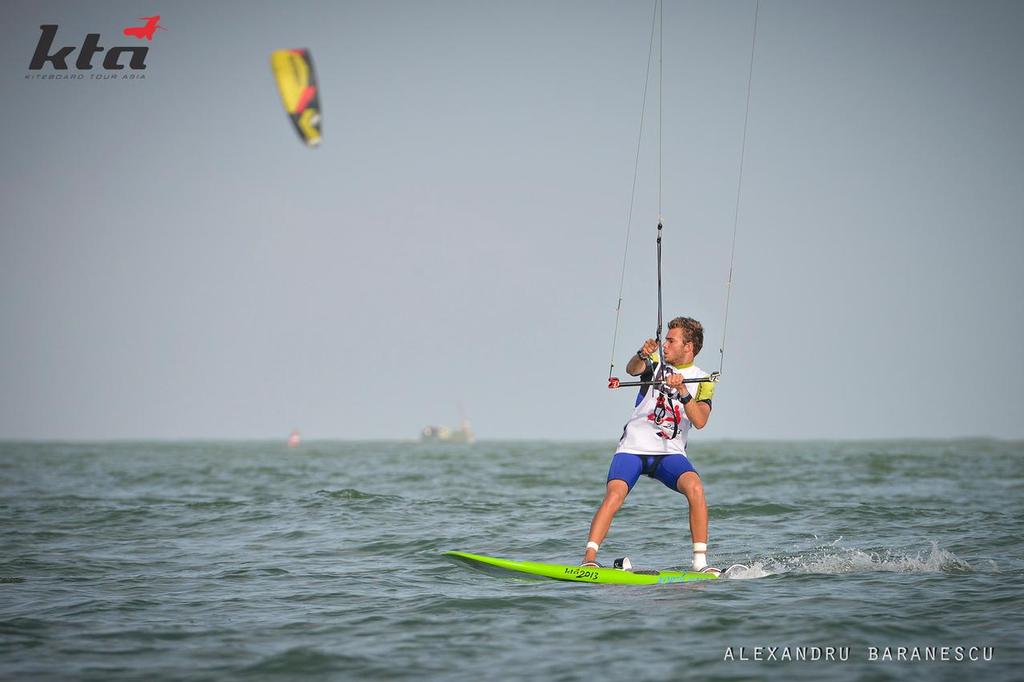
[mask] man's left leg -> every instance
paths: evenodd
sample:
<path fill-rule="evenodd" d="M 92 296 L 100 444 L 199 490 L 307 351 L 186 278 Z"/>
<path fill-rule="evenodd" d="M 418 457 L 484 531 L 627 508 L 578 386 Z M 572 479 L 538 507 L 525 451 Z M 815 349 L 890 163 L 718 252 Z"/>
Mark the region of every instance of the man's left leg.
<path fill-rule="evenodd" d="M 689 523 L 694 550 L 693 555 L 693 569 L 699 571 L 707 566 L 706 554 L 708 537 L 708 519 L 706 502 L 702 483 L 696 471 L 688 471 L 679 476 L 676 483 L 677 490 L 687 498 L 689 509 Z"/>

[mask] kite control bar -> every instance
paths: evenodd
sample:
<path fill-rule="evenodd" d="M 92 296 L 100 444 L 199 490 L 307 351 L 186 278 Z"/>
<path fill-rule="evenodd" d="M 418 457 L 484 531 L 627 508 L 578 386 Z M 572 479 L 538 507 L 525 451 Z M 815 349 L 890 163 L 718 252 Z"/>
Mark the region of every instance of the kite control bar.
<path fill-rule="evenodd" d="M 665 385 L 665 381 L 643 381 L 621 382 L 617 377 L 609 377 L 608 382 L 608 388 L 613 389 L 623 387 L 656 386 L 661 385 Z M 717 382 L 720 378 L 720 372 L 712 372 L 709 376 L 701 378 L 686 378 L 681 381 L 687 384 L 705 382 Z"/>

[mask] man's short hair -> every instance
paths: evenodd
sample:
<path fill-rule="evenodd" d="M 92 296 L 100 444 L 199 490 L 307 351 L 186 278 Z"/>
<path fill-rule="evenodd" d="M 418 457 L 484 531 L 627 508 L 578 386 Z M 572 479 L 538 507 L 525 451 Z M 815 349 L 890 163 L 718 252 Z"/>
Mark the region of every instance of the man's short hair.
<path fill-rule="evenodd" d="M 668 322 L 668 329 L 678 328 L 683 330 L 684 341 L 693 343 L 695 356 L 699 353 L 703 345 L 704 331 L 700 322 L 688 317 L 677 317 Z"/>

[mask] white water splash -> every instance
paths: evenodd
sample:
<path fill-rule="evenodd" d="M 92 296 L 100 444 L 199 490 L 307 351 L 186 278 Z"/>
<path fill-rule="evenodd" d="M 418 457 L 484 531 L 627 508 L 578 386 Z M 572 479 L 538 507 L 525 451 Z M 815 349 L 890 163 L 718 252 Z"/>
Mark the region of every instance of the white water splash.
<path fill-rule="evenodd" d="M 919 551 L 915 554 L 892 549 L 876 552 L 838 546 L 838 540 L 832 543 L 798 555 L 783 557 L 771 557 L 751 562 L 749 566 L 730 572 L 729 578 L 746 579 L 786 573 L 801 574 L 842 574 L 880 572 L 911 573 L 962 573 L 975 571 L 970 564 L 932 542 L 930 550 Z"/>
<path fill-rule="evenodd" d="M 772 575 L 759 564 L 756 563 L 749 566 L 738 564 L 729 567 L 722 575 L 731 580 L 743 580 L 760 578 Z"/>

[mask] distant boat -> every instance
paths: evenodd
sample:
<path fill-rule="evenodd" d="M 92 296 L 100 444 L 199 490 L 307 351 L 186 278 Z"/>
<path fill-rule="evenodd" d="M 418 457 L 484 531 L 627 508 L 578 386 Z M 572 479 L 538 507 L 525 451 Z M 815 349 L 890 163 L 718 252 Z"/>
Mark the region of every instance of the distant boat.
<path fill-rule="evenodd" d="M 461 443 L 470 444 L 474 442 L 475 437 L 470 427 L 468 420 L 463 419 L 458 428 L 454 429 L 443 426 L 427 426 L 422 430 L 420 438 L 421 442 L 438 442 Z"/>
<path fill-rule="evenodd" d="M 297 448 L 301 443 L 301 433 L 296 429 L 291 432 L 288 438 L 288 447 L 293 448 Z"/>

